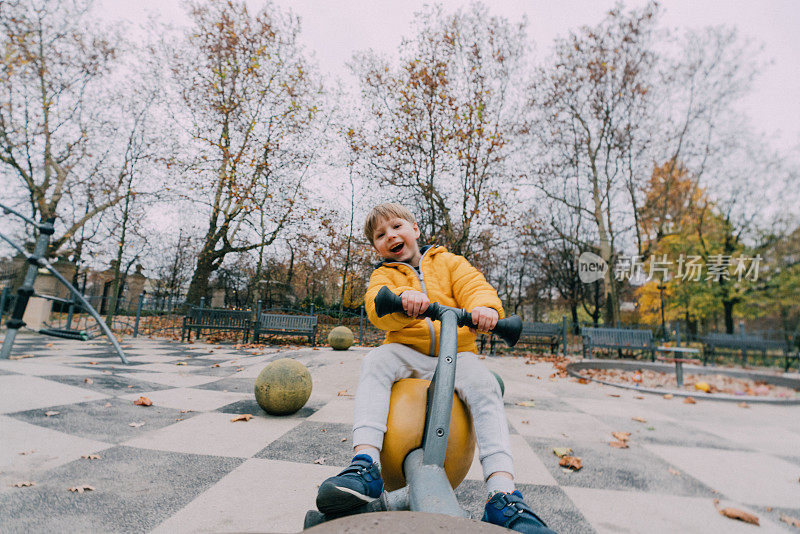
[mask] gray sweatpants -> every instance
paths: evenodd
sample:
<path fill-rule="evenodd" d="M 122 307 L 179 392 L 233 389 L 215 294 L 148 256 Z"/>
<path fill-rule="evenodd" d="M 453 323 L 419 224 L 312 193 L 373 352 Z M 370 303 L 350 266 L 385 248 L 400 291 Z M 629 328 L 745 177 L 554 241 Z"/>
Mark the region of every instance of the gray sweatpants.
<path fill-rule="evenodd" d="M 438 358 L 428 356 L 402 344 L 392 343 L 382 345 L 368 353 L 362 365 L 358 388 L 355 395 L 353 445 L 369 445 L 381 450 L 389 411 L 391 385 L 402 378 L 432 379 Z M 514 473 L 508 429 L 501 392 L 497 380 L 473 352 L 458 353 L 455 381 L 455 391 L 466 404 L 471 412 L 484 479 L 499 471 Z"/>

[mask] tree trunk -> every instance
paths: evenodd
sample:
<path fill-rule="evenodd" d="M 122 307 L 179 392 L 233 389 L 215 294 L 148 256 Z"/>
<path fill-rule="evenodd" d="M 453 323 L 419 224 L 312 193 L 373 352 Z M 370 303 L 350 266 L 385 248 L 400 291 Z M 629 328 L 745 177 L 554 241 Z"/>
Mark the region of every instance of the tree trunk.
<path fill-rule="evenodd" d="M 723 304 L 724 316 L 725 329 L 727 334 L 734 334 L 733 309 L 736 302 L 735 300 L 723 300 L 722 303 Z"/>
<path fill-rule="evenodd" d="M 196 267 L 191 280 L 187 294 L 186 301 L 188 305 L 199 305 L 201 298 L 206 296 L 208 292 L 209 282 L 210 277 L 214 270 L 213 261 L 213 252 L 206 248 L 201 253 L 198 258 Z"/>

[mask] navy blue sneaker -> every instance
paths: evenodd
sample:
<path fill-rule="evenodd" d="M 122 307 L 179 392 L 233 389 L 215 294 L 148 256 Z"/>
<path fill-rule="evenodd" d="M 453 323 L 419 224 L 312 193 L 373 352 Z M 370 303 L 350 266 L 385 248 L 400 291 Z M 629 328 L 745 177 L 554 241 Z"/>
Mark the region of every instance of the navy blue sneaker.
<path fill-rule="evenodd" d="M 487 501 L 482 521 L 486 522 L 519 532 L 531 534 L 556 534 L 553 530 L 549 529 L 543 520 L 536 515 L 524 502 L 520 492 L 516 490 L 512 493 L 506 493 L 500 492 L 496 493 Z"/>
<path fill-rule="evenodd" d="M 337 515 L 345 513 L 380 497 L 384 487 L 379 468 L 369 455 L 359 454 L 354 457 L 350 466 L 334 477 L 330 477 L 321 484 L 316 500 L 319 511 L 331 515 Z"/>

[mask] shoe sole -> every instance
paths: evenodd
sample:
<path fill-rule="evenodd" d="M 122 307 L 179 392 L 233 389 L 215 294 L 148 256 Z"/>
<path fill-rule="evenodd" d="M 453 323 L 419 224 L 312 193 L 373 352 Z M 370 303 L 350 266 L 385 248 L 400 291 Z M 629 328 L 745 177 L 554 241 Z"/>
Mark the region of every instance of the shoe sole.
<path fill-rule="evenodd" d="M 347 487 L 323 484 L 320 488 L 316 501 L 318 510 L 326 514 L 341 514 L 355 509 L 376 499 L 367 496 Z"/>

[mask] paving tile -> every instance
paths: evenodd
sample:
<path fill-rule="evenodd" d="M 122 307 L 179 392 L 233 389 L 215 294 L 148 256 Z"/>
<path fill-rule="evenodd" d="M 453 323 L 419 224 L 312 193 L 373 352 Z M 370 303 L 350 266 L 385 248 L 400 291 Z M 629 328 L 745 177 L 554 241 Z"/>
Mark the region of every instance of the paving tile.
<path fill-rule="evenodd" d="M 656 493 L 644 493 L 571 487 L 562 487 L 566 494 L 596 529 L 600 533 L 616 534 L 622 532 L 639 532 L 671 534 L 678 532 L 704 533 L 709 532 L 741 533 L 782 532 L 774 523 L 762 519 L 760 527 L 724 517 L 715 509 L 711 498 L 690 497 Z M 742 506 L 734 504 L 737 508 L 747 508 Z"/>
<path fill-rule="evenodd" d="M 776 507 L 797 507 L 800 502 L 800 467 L 774 456 L 759 452 L 732 451 L 694 447 L 680 447 L 656 445 L 643 445 L 646 449 L 674 465 L 679 469 L 730 498 L 745 504 Z"/>
<path fill-rule="evenodd" d="M 125 445 L 143 448 L 199 454 L 248 458 L 253 456 L 267 445 L 275 441 L 302 422 L 297 419 L 271 418 L 254 418 L 249 421 L 231 422 L 231 415 L 220 413 L 200 413 L 190 418 L 126 441 Z"/>
<path fill-rule="evenodd" d="M 132 378 L 133 374 L 127 374 L 124 377 L 116 374 L 93 374 L 88 376 L 77 375 L 59 376 L 50 376 L 42 377 L 49 380 L 98 392 L 108 395 L 119 396 L 125 394 L 150 392 L 156 390 L 170 389 L 172 387 L 140 380 Z M 85 378 L 91 378 L 91 383 L 86 383 Z"/>
<path fill-rule="evenodd" d="M 253 456 L 257 458 L 289 461 L 312 464 L 320 458 L 324 458 L 325 465 L 340 465 L 340 469 L 349 465 L 353 457 L 352 424 L 332 423 L 327 423 L 312 421 L 304 421 L 279 438 L 274 440 L 266 447 Z"/>
<path fill-rule="evenodd" d="M 210 382 L 216 380 L 212 377 L 191 373 L 189 373 L 181 370 L 169 373 L 163 372 L 140 372 L 133 375 L 123 372 L 119 373 L 120 376 L 128 376 L 135 379 L 148 381 L 169 386 L 180 387 L 191 387 Z"/>
<path fill-rule="evenodd" d="M 0 477 L 0 492 L 10 490 L 10 484 L 23 480 L 33 480 L 42 472 L 77 459 L 82 455 L 98 452 L 108 448 L 111 444 L 67 434 L 20 421 L 7 416 L 0 416 Z"/>
<path fill-rule="evenodd" d="M 672 465 L 643 446 L 633 442 L 628 449 L 617 449 L 610 446 L 611 438 L 604 443 L 599 443 L 592 441 L 584 442 L 566 439 L 546 439 L 526 437 L 528 443 L 558 483 L 563 486 L 573 486 L 590 488 L 663 493 L 676 495 L 709 497 L 713 495 L 712 489 L 691 476 L 691 472 L 676 475 L 669 473 Z M 557 447 L 570 447 L 573 451 L 573 455 L 581 458 L 583 466 L 579 471 L 565 471 L 558 463 L 558 459 L 552 451 Z"/>
<path fill-rule="evenodd" d="M 305 513 L 310 509 L 316 509 L 315 501 L 318 485 L 325 479 L 338 473 L 339 468 L 325 465 L 303 464 L 274 460 L 250 459 L 227 475 L 218 483 L 195 499 L 190 504 L 157 527 L 152 534 L 208 532 L 298 532 L 302 530 Z M 291 484 L 275 483 L 278 481 L 291 481 Z"/>
<path fill-rule="evenodd" d="M 658 421 L 676 421 L 673 417 L 668 416 L 647 407 L 646 403 L 621 402 L 618 398 L 595 399 L 565 398 L 564 401 L 581 411 L 594 416 L 614 416 L 622 418 L 626 418 L 641 417 L 653 422 Z"/>
<path fill-rule="evenodd" d="M 596 417 L 604 423 L 619 432 L 631 432 L 633 442 L 683 446 L 691 446 L 711 448 L 743 450 L 748 448 L 740 444 L 724 439 L 719 436 L 691 426 L 687 424 L 668 420 L 647 420 L 644 424 L 625 417 L 603 416 Z"/>
<path fill-rule="evenodd" d="M 765 424 L 759 425 L 731 424 L 724 424 L 714 421 L 705 421 L 703 422 L 690 422 L 691 427 L 705 432 L 709 432 L 721 437 L 725 440 L 736 444 L 740 444 L 740 448 L 751 449 L 779 455 L 797 453 L 800 449 L 800 434 L 790 431 L 781 426 L 774 426 Z"/>
<path fill-rule="evenodd" d="M 158 391 L 143 392 L 143 395 L 147 397 L 157 406 L 164 406 L 181 410 L 192 410 L 196 412 L 212 411 L 218 408 L 250 397 L 249 394 L 208 390 L 203 390 L 192 388 L 171 388 Z M 120 395 L 121 399 L 135 400 L 141 395 L 135 392 L 130 394 Z"/>
<path fill-rule="evenodd" d="M 334 398 L 308 418 L 309 421 L 330 422 L 348 424 L 352 427 L 353 420 L 354 398 L 341 396 Z"/>
<path fill-rule="evenodd" d="M 56 363 L 48 363 L 45 358 L 32 358 L 20 360 L 0 360 L 0 369 L 30 376 L 63 375 L 65 376 L 74 375 L 95 374 L 101 371 L 97 369 L 89 369 L 85 370 L 69 366 Z"/>
<path fill-rule="evenodd" d="M 118 443 L 158 428 L 173 424 L 178 417 L 184 418 L 193 417 L 194 413 L 182 414 L 177 410 L 163 406 L 151 406 L 147 407 L 137 406 L 130 401 L 111 397 L 95 401 L 73 404 L 58 405 L 9 414 L 15 419 L 68 434 L 110 443 Z M 58 411 L 58 415 L 46 416 L 46 411 Z M 131 427 L 128 423 L 141 423 L 145 425 Z"/>
<path fill-rule="evenodd" d="M 3 511 L 3 531 L 8 532 L 147 532 L 184 507 L 200 494 L 242 463 L 240 459 L 143 450 L 126 447 L 115 447 L 104 451 L 100 460 L 77 460 L 48 471 L 47 476 L 37 479 L 37 485 L 0 494 L 0 507 Z M 91 485 L 95 490 L 79 494 L 67 490 L 80 484 Z"/>
<path fill-rule="evenodd" d="M 258 404 L 253 394 L 248 396 L 242 400 L 220 407 L 216 411 L 224 413 L 233 414 L 249 413 L 258 418 L 273 418 L 274 416 L 266 413 Z M 324 406 L 325 402 L 316 400 L 313 395 L 302 408 L 293 414 L 280 416 L 281 419 L 305 419 Z"/>
<path fill-rule="evenodd" d="M 7 375 L 0 377 L 0 413 L 8 413 L 97 399 L 105 398 L 106 395 L 83 388 L 62 384 L 34 376 Z"/>
<path fill-rule="evenodd" d="M 519 408 L 506 408 L 506 415 L 515 429 L 524 436 L 532 436 L 544 438 L 565 438 L 586 441 L 605 441 L 610 432 L 614 431 L 596 418 L 586 414 L 576 413 L 552 412 L 521 407 Z"/>
<path fill-rule="evenodd" d="M 221 378 L 214 381 L 196 386 L 195 389 L 223 391 L 254 394 L 254 380 L 249 378 L 241 378 L 235 375 L 229 377 Z"/>

